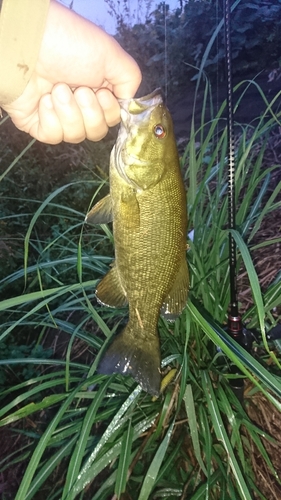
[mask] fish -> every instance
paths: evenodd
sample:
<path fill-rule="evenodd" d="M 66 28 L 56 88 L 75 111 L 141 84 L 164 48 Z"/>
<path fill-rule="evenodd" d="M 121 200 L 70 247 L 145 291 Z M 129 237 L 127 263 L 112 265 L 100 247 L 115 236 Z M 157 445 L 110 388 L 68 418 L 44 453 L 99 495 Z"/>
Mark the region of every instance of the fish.
<path fill-rule="evenodd" d="M 129 307 L 129 320 L 121 333 L 117 334 L 98 365 L 98 372 L 102 374 L 118 373 L 132 376 L 141 386 L 143 390 L 154 396 L 158 396 L 160 392 L 161 376 L 161 358 L 158 322 L 160 314 L 169 321 L 175 320 L 181 313 L 186 304 L 189 286 L 189 277 L 186 257 L 187 221 L 187 209 L 186 194 L 181 172 L 171 116 L 163 101 L 160 88 L 145 97 L 120 100 L 121 122 L 116 141 L 110 156 L 110 171 L 109 175 L 110 193 L 92 207 L 85 220 L 93 225 L 113 222 L 113 231 L 115 251 L 115 259 L 110 270 L 99 283 L 96 290 L 96 297 L 99 303 L 109 307 Z"/>

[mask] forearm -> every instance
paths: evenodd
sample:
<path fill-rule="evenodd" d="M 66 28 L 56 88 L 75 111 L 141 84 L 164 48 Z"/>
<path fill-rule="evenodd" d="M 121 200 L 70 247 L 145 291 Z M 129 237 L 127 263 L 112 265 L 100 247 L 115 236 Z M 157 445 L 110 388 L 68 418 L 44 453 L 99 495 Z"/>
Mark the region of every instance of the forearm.
<path fill-rule="evenodd" d="M 9 104 L 21 95 L 29 81 L 34 70 L 37 60 L 43 36 L 49 5 L 49 0 L 3 0 L 0 17 L 0 70 L 1 74 L 0 85 L 0 105 Z"/>

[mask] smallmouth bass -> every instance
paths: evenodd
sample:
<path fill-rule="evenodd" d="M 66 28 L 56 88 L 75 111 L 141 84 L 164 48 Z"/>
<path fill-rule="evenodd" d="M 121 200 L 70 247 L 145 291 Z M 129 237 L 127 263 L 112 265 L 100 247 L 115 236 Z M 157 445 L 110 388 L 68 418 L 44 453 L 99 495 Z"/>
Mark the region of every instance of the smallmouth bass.
<path fill-rule="evenodd" d="M 163 102 L 158 88 L 152 93 L 145 97 L 120 101 L 121 113 L 121 123 L 116 143 L 111 153 L 110 166 L 110 194 L 97 203 L 85 218 L 87 222 L 100 224 L 113 221 L 113 229 L 115 248 L 115 260 L 113 266 L 97 286 L 96 295 L 99 302 L 110 307 L 122 307 L 129 304 L 129 320 L 123 331 L 117 335 L 102 359 L 98 368 L 99 373 L 107 374 L 116 373 L 133 376 L 141 385 L 144 390 L 153 395 L 159 395 L 161 378 L 160 365 L 161 361 L 159 337 L 157 327 L 160 314 L 170 320 L 176 319 L 186 304 L 189 282 L 186 254 L 187 217 L 186 204 L 186 195 L 180 169 L 178 155 L 171 116 Z"/>

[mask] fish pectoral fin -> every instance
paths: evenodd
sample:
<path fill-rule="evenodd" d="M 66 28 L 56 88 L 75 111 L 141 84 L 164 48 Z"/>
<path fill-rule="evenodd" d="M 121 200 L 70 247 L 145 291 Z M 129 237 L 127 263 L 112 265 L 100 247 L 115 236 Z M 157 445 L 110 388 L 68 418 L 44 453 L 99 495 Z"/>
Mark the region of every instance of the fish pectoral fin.
<path fill-rule="evenodd" d="M 158 396 L 160 392 L 161 375 L 160 368 L 160 346 L 157 331 L 153 332 L 146 337 L 143 333 L 138 331 L 138 326 L 132 327 L 128 324 L 122 332 L 116 336 L 109 348 L 102 359 L 98 367 L 98 373 L 105 374 L 120 373 L 124 375 L 130 375 L 141 385 L 142 389 L 154 396 Z"/>
<path fill-rule="evenodd" d="M 93 224 L 105 224 L 113 221 L 112 200 L 111 195 L 109 194 L 106 196 L 94 205 L 94 206 L 86 216 L 85 221 L 85 222 Z"/>
<path fill-rule="evenodd" d="M 122 307 L 127 306 L 128 302 L 125 291 L 121 283 L 116 265 L 112 267 L 112 268 L 99 283 L 96 290 L 96 296 L 98 301 L 102 304 L 111 307 Z"/>
<path fill-rule="evenodd" d="M 122 220 L 123 228 L 126 228 L 126 231 L 134 231 L 139 229 L 140 223 L 140 208 L 138 200 L 136 194 L 133 190 L 125 190 L 128 192 L 123 192 L 121 196 L 121 201 L 119 207 L 119 216 Z"/>
<path fill-rule="evenodd" d="M 189 284 L 189 275 L 188 270 L 187 263 L 185 259 L 183 259 L 179 270 L 173 285 L 171 289 L 163 303 L 161 310 L 161 316 L 169 321 L 173 321 L 180 315 L 186 304 L 188 294 Z"/>

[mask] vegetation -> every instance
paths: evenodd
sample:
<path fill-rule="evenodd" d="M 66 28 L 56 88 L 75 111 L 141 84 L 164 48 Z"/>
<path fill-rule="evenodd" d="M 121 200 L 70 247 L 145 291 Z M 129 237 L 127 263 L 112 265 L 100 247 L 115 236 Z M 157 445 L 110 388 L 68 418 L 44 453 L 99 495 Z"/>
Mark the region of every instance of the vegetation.
<path fill-rule="evenodd" d="M 158 86 L 165 88 L 168 79 L 168 88 L 171 93 L 182 85 L 188 86 L 190 80 L 198 78 L 198 70 L 204 58 L 204 70 L 212 81 L 225 79 L 225 64 L 224 60 L 225 46 L 224 33 L 222 29 L 223 23 L 223 2 L 215 0 L 193 0 L 178 2 L 182 6 L 170 13 L 168 2 L 161 2 L 151 16 L 147 15 L 146 24 L 129 25 L 125 0 L 122 12 L 114 10 L 114 2 L 106 0 L 118 21 L 117 30 L 117 38 L 121 44 L 138 62 L 144 74 L 142 92 Z M 232 15 L 231 24 L 232 28 L 233 64 L 233 74 L 241 76 L 245 72 L 255 74 L 267 67 L 279 69 L 281 61 L 281 51 L 279 42 L 281 23 L 281 2 L 273 0 L 237 0 L 232 3 Z"/>
<path fill-rule="evenodd" d="M 26 145 L 20 133 L 11 139 L 9 124 L 1 122 L 2 150 L 0 245 L 0 347 L 0 422 L 1 442 L 4 446 L 6 432 L 20 440 L 17 449 L 11 449 L 0 462 L 0 472 L 4 478 L 10 468 L 15 468 L 22 478 L 15 494 L 4 481 L 0 488 L 3 499 L 81 499 L 201 499 L 267 498 L 257 485 L 252 459 L 253 447 L 267 468 L 270 480 L 280 486 L 280 475 L 269 456 L 267 443 L 277 441 L 252 421 L 248 414 L 255 394 L 262 393 L 273 411 L 280 412 L 281 387 L 279 345 L 277 341 L 267 342 L 265 333 L 280 320 L 281 293 L 281 275 L 278 269 L 266 289 L 261 289 L 253 260 L 256 250 L 272 248 L 281 242 L 280 234 L 261 242 L 257 238 L 260 227 L 268 217 L 279 217 L 281 206 L 278 164 L 264 165 L 266 144 L 280 119 L 273 106 L 275 98 L 269 104 L 260 89 L 265 104 L 264 113 L 253 125 L 240 126 L 236 139 L 237 231 L 233 232 L 238 248 L 238 265 L 245 268 L 251 289 L 251 305 L 244 313 L 243 320 L 261 334 L 252 355 L 237 345 L 224 330 L 229 299 L 227 208 L 227 138 L 223 115 L 225 102 L 211 121 L 206 120 L 206 102 L 210 97 L 207 83 L 202 107 L 201 124 L 197 130 L 192 123 L 190 138 L 181 157 L 181 165 L 188 193 L 189 231 L 194 230 L 194 239 L 189 238 L 187 255 L 191 276 L 190 296 L 185 311 L 174 324 L 159 320 L 164 374 L 169 382 L 156 401 L 142 391 L 132 379 L 115 375 L 108 377 L 97 374 L 96 369 L 104 350 L 120 324 L 126 320 L 126 311 L 109 309 L 96 304 L 94 294 L 96 283 L 105 273 L 113 257 L 114 248 L 111 227 L 107 224 L 95 229 L 84 224 L 85 214 L 93 201 L 108 189 L 104 165 L 108 163 L 108 155 L 114 140 L 92 146 L 51 147 L 36 144 Z M 243 404 L 234 394 L 230 381 L 244 377 L 247 390 Z M 155 13 L 155 23 L 162 16 L 161 5 Z M 11 142 L 16 143 L 17 157 L 14 161 Z M 182 17 L 195 2 L 183 6 Z"/>

